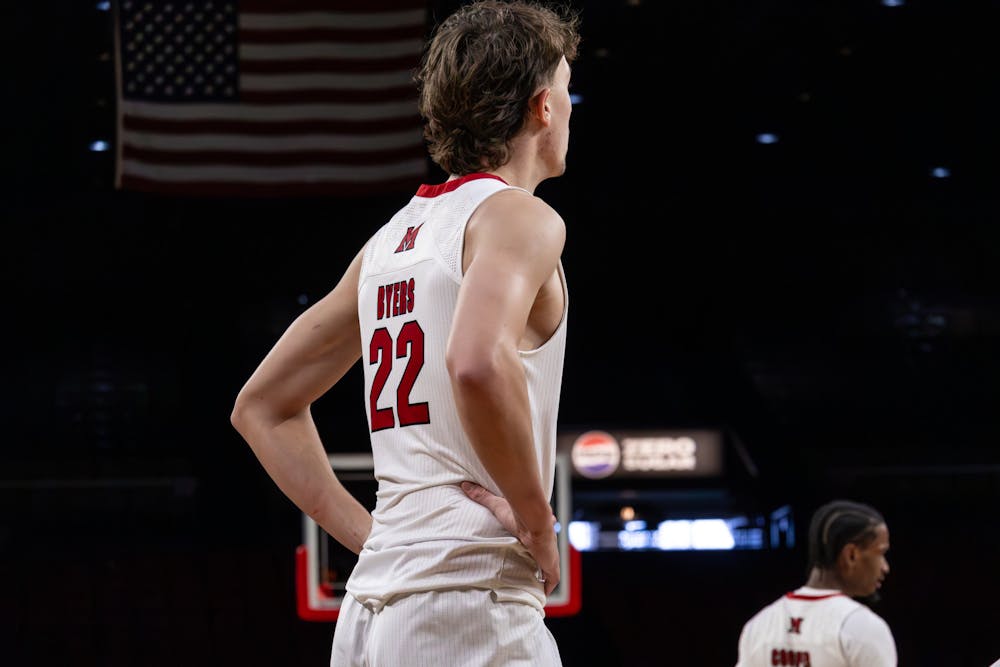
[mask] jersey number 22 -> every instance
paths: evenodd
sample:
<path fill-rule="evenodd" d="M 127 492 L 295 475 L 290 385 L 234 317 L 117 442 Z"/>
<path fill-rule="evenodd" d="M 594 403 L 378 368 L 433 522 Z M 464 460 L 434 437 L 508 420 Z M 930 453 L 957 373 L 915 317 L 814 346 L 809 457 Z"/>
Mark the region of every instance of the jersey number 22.
<path fill-rule="evenodd" d="M 403 323 L 395 342 L 386 327 L 374 331 L 369 347 L 370 364 L 378 364 L 373 380 L 369 399 L 371 428 L 372 432 L 395 427 L 397 414 L 400 426 L 429 423 L 429 411 L 427 402 L 410 403 L 410 393 L 424 363 L 424 334 L 416 320 Z M 378 408 L 379 399 L 386 388 L 386 384 L 392 370 L 394 359 L 406 359 L 406 364 L 399 383 L 395 390 L 395 407 Z"/>

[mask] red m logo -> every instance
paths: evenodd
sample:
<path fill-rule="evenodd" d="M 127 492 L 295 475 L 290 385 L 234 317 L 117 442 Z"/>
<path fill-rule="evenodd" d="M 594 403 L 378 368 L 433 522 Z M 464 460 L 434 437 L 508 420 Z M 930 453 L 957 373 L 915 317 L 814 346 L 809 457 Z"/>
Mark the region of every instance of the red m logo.
<path fill-rule="evenodd" d="M 802 617 L 790 617 L 790 625 L 788 629 L 789 633 L 801 634 L 801 627 L 803 619 Z"/>
<path fill-rule="evenodd" d="M 394 252 L 397 253 L 410 250 L 414 247 L 417 236 L 423 223 L 422 223 L 416 227 L 409 227 L 400 243 Z"/>

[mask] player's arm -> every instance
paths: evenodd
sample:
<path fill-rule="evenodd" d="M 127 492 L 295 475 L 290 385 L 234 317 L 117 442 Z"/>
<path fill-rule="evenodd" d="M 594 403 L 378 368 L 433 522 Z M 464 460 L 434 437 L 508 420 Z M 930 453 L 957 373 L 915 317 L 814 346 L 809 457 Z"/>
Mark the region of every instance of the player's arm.
<path fill-rule="evenodd" d="M 752 663 L 751 636 L 751 630 L 753 619 L 745 623 L 741 630 L 738 641 L 737 658 L 736 667 L 747 667 Z"/>
<path fill-rule="evenodd" d="M 841 628 L 841 644 L 850 665 L 861 667 L 897 667 L 897 657 L 895 641 L 891 631 L 884 619 L 866 608 L 861 608 L 848 615 Z"/>
<path fill-rule="evenodd" d="M 361 356 L 360 329 L 357 312 L 357 293 L 362 253 L 359 252 L 335 288 L 296 319 L 274 345 L 239 392 L 231 417 L 232 424 L 245 439 L 269 475 L 288 498 L 340 543 L 358 554 L 371 530 L 371 514 L 336 480 L 309 407 L 347 372 Z"/>
<path fill-rule="evenodd" d="M 520 191 L 503 191 L 486 200 L 470 220 L 467 230 L 464 263 L 466 267 L 447 348 L 447 363 L 457 407 L 465 431 L 482 463 L 511 507 L 517 530 L 513 531 L 536 560 L 546 581 L 546 594 L 553 590 L 560 577 L 551 506 L 543 489 L 536 456 L 526 376 L 518 352 L 519 342 L 525 333 L 530 312 L 541 287 L 556 271 L 565 240 L 565 226 L 560 216 L 543 201 Z"/>

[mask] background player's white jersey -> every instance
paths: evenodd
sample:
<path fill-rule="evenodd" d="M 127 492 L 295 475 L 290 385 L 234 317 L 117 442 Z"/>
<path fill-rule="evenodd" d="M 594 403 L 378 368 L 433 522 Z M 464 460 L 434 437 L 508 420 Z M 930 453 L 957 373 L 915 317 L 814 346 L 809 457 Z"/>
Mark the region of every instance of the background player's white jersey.
<path fill-rule="evenodd" d="M 462 276 L 464 233 L 470 215 L 488 196 L 512 187 L 492 175 L 475 174 L 434 186 L 421 186 L 416 196 L 370 239 L 364 253 L 359 282 L 358 306 L 362 340 L 366 403 L 378 490 L 372 530 L 345 588 L 362 603 L 378 607 L 395 595 L 432 589 L 472 587 L 492 589 L 500 600 L 519 600 L 541 608 L 545 602 L 543 586 L 535 579 L 536 566 L 527 551 L 484 506 L 470 500 L 458 485 L 465 480 L 477 482 L 496 494 L 500 491 L 479 460 L 462 428 L 445 363 L 445 351 Z M 558 266 L 566 305 L 556 332 L 539 348 L 519 354 L 526 371 L 538 465 L 545 490 L 551 496 L 554 479 L 556 428 L 564 356 L 568 302 L 565 279 Z"/>
<path fill-rule="evenodd" d="M 894 639 L 886 622 L 864 605 L 837 591 L 801 587 L 763 608 L 744 625 L 739 641 L 739 658 L 736 667 L 759 667 L 779 665 L 791 665 L 801 667 L 896 667 L 897 659 Z"/>

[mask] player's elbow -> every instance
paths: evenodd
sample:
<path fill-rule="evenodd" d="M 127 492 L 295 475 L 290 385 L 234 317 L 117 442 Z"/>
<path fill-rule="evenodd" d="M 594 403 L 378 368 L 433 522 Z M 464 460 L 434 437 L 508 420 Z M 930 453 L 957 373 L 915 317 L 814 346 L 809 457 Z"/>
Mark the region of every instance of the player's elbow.
<path fill-rule="evenodd" d="M 502 373 L 502 366 L 496 354 L 491 354 L 482 350 L 473 350 L 468 347 L 451 347 L 446 354 L 446 364 L 451 384 L 456 391 L 476 393 L 487 393 L 496 385 Z"/>
<path fill-rule="evenodd" d="M 247 391 L 241 391 L 234 403 L 230 415 L 230 423 L 248 442 L 252 442 L 252 434 L 261 430 L 267 423 L 267 410 L 260 399 L 255 400 Z"/>
<path fill-rule="evenodd" d="M 253 412 L 242 393 L 237 397 L 230 414 L 230 422 L 237 432 L 246 437 L 250 430 L 250 426 L 254 419 Z"/>

